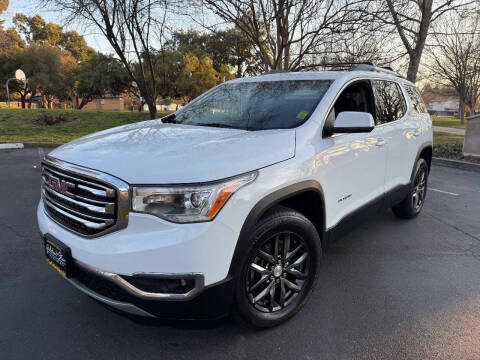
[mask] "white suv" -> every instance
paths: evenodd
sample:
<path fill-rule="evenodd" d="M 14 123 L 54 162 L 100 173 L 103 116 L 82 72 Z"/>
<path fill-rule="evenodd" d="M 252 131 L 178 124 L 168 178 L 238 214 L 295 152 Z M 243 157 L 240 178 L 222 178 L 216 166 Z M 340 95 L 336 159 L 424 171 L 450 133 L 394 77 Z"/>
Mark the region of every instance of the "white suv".
<path fill-rule="evenodd" d="M 37 214 L 48 262 L 78 288 L 97 300 L 129 313 L 166 318 L 201 319 L 223 317 L 234 307 L 237 314 L 254 326 L 269 327 L 284 321 L 300 309 L 314 287 L 323 248 L 366 214 L 392 207 L 395 214 L 403 218 L 413 218 L 421 211 L 425 198 L 432 153 L 432 128 L 430 118 L 415 86 L 393 72 L 362 63 L 347 71 L 295 72 L 276 73 L 226 82 L 210 90 L 175 113 L 164 118 L 114 128 L 77 139 L 52 151 L 43 162 L 42 195 Z"/>

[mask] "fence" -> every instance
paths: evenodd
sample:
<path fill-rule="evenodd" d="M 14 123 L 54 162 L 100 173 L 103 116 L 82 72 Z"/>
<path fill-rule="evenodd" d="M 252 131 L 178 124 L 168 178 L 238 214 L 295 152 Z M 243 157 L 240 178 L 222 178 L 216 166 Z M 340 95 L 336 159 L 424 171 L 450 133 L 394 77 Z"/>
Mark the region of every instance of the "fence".
<path fill-rule="evenodd" d="M 11 101 L 10 104 L 10 108 L 21 108 L 21 102 L 19 101 Z M 8 102 L 0 102 L 0 109 L 4 108 L 8 108 Z M 32 102 L 31 107 L 33 109 L 38 108 L 37 104 Z M 27 109 L 28 107 L 28 103 L 26 103 L 25 105 Z"/>

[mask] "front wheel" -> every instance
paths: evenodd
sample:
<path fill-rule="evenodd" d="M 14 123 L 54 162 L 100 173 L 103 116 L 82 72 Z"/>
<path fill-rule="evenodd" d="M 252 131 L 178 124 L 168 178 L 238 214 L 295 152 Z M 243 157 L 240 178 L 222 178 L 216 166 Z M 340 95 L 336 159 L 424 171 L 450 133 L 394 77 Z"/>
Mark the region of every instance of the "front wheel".
<path fill-rule="evenodd" d="M 401 218 L 410 219 L 416 217 L 421 211 L 423 207 L 426 196 L 427 190 L 428 170 L 428 166 L 426 162 L 422 157 L 417 162 L 413 178 L 412 189 L 404 200 L 398 204 L 392 207 L 394 214 Z"/>
<path fill-rule="evenodd" d="M 302 308 L 312 290 L 317 276 L 317 269 L 322 253 L 320 238 L 313 224 L 304 216 L 298 212 L 284 207 L 278 207 L 260 220 L 253 233 L 251 239 L 252 245 L 246 258 L 237 282 L 235 295 L 238 314 L 251 325 L 258 327 L 271 327 L 279 324 L 292 316 Z"/>

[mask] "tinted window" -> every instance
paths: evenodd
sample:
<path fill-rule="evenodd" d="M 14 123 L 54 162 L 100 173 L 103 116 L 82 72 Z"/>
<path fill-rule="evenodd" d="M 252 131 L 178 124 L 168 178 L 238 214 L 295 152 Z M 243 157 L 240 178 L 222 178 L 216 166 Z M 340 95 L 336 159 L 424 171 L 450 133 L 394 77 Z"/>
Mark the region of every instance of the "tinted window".
<path fill-rule="evenodd" d="M 290 80 L 288 81 L 273 81 L 226 83 L 221 85 L 175 113 L 174 122 L 191 125 L 226 127 L 254 130 L 289 128 L 298 126 L 307 120 L 312 113 L 330 85 L 331 80 Z"/>
<path fill-rule="evenodd" d="M 333 126 L 337 116 L 342 112 L 347 111 L 367 112 L 374 116 L 375 112 L 375 106 L 370 83 L 367 81 L 358 81 L 346 87 L 337 99 L 327 118 L 325 125 L 327 126 Z"/>
<path fill-rule="evenodd" d="M 426 113 L 428 112 L 426 107 L 420 94 L 416 88 L 417 87 L 407 85 L 406 87 L 405 85 L 406 92 L 407 92 L 415 110 L 419 113 Z"/>
<path fill-rule="evenodd" d="M 376 80 L 372 80 L 372 84 L 375 97 L 375 107 L 376 121 L 377 125 L 386 123 L 397 120 L 405 114 L 406 108 L 406 104 L 398 84 L 390 81 Z"/>

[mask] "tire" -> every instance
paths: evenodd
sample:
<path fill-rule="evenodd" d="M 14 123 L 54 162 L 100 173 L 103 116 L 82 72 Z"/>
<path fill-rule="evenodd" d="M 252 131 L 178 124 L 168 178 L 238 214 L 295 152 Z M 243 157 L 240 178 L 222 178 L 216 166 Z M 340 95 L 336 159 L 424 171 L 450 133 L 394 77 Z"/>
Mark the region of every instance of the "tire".
<path fill-rule="evenodd" d="M 251 235 L 251 244 L 237 280 L 235 292 L 236 316 L 241 322 L 257 328 L 266 328 L 276 326 L 290 318 L 300 310 L 306 302 L 314 287 L 317 276 L 317 271 L 322 254 L 321 240 L 315 227 L 307 218 L 300 213 L 289 208 L 279 206 L 266 214 L 257 224 Z"/>
<path fill-rule="evenodd" d="M 407 196 L 402 202 L 392 207 L 392 210 L 395 215 L 401 218 L 407 219 L 411 219 L 417 216 L 421 211 L 423 207 L 427 193 L 428 173 L 428 166 L 426 162 L 422 157 L 417 161 L 412 183 L 412 187 Z"/>

